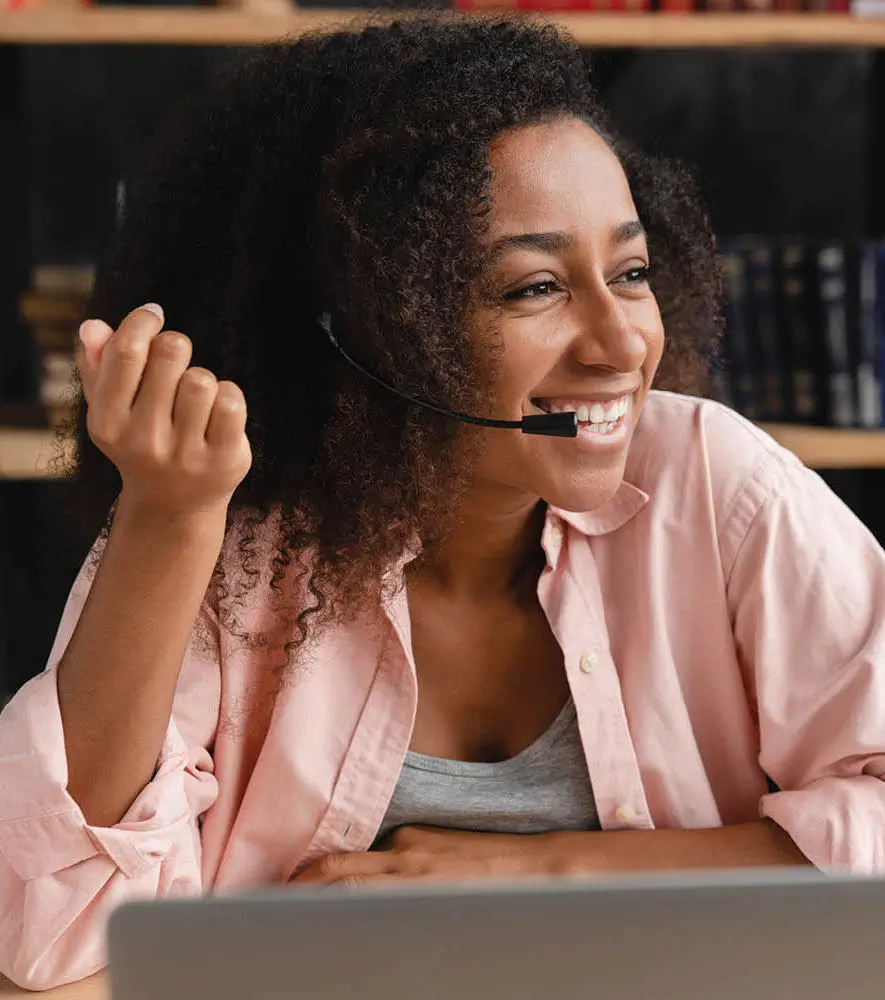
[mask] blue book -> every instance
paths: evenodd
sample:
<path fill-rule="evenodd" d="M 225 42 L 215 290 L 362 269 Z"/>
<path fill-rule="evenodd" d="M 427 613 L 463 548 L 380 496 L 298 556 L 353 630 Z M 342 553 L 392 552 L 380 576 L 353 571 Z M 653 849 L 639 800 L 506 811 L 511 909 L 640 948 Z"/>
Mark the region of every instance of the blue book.
<path fill-rule="evenodd" d="M 736 409 L 751 419 L 759 419 L 761 415 L 760 397 L 751 363 L 749 336 L 747 282 L 747 269 L 745 257 L 735 245 L 725 245 L 721 253 L 725 284 L 725 348 L 731 373 L 731 398 Z"/>
<path fill-rule="evenodd" d="M 760 383 L 762 417 L 774 421 L 784 420 L 787 416 L 781 366 L 781 349 L 776 310 L 773 252 L 768 237 L 752 237 L 745 240 L 748 275 L 748 288 L 751 329 L 752 358 L 755 362 Z"/>
<path fill-rule="evenodd" d="M 877 350 L 876 357 L 878 378 L 880 385 L 885 384 L 885 241 L 875 242 L 876 272 L 876 305 L 875 309 Z M 882 393 L 882 408 L 880 416 L 880 426 L 885 427 L 885 393 Z"/>
<path fill-rule="evenodd" d="M 882 375 L 877 356 L 879 349 L 878 317 L 879 245 L 873 242 L 865 242 L 860 246 L 858 270 L 857 359 L 856 369 L 858 413 L 858 421 L 861 427 L 871 428 L 880 426 L 882 405 Z"/>
<path fill-rule="evenodd" d="M 857 420 L 857 408 L 855 402 L 855 377 L 852 368 L 848 342 L 848 314 L 846 292 L 846 263 L 844 246 L 837 244 L 827 244 L 817 251 L 820 302 L 824 342 L 826 347 L 826 365 L 828 388 L 828 411 L 829 423 L 838 427 L 854 427 Z"/>
<path fill-rule="evenodd" d="M 823 407 L 815 376 L 815 349 L 809 305 L 809 260 L 811 253 L 806 243 L 798 239 L 789 239 L 780 248 L 777 290 L 779 320 L 778 325 L 782 335 L 782 354 L 787 411 L 787 419 L 804 423 L 811 423 L 821 419 Z"/>

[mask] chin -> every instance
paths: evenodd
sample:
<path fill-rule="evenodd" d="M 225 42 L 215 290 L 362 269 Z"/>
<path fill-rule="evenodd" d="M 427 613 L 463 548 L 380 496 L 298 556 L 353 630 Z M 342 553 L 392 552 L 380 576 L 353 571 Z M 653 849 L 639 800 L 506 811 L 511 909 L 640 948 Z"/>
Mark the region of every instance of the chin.
<path fill-rule="evenodd" d="M 578 476 L 568 482 L 549 483 L 539 494 L 548 505 L 574 512 L 583 512 L 595 510 L 601 507 L 616 494 L 623 480 L 623 465 L 619 464 L 617 469 L 597 470 L 591 473 Z"/>

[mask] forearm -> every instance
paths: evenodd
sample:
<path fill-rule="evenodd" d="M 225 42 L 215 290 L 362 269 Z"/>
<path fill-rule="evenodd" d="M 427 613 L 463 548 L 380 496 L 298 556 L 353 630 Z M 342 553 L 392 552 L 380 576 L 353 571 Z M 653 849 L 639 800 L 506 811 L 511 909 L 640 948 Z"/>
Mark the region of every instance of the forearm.
<path fill-rule="evenodd" d="M 112 826 L 120 820 L 138 793 L 152 778 L 169 721 L 175 688 L 189 638 L 224 538 L 225 510 L 192 517 L 170 517 L 131 507 L 124 496 L 119 501 L 111 533 L 83 612 L 58 668 L 58 690 L 68 764 L 68 790 L 93 826 Z"/>
<path fill-rule="evenodd" d="M 550 871 L 571 875 L 693 869 L 717 869 L 742 867 L 807 866 L 811 864 L 782 829 L 768 819 L 743 824 L 698 830 L 667 829 L 653 830 L 623 830 L 596 832 L 565 831 L 549 835 Z"/>

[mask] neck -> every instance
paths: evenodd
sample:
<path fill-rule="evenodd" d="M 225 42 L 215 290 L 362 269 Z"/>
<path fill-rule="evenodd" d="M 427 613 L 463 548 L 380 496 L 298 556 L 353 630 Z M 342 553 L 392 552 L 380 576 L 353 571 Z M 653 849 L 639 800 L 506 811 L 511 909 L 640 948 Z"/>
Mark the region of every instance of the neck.
<path fill-rule="evenodd" d="M 441 542 L 425 549 L 410 569 L 410 575 L 456 599 L 479 601 L 505 597 L 534 599 L 537 580 L 545 561 L 540 541 L 547 506 L 535 496 L 495 496 L 493 492 L 475 487 L 470 490 L 453 521 L 452 529 Z"/>

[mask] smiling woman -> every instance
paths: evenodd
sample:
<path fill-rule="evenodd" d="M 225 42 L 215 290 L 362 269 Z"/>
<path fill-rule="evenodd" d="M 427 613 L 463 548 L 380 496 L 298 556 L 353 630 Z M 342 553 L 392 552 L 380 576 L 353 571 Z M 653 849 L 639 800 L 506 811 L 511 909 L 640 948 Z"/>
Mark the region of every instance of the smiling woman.
<path fill-rule="evenodd" d="M 576 46 L 554 30 L 524 21 L 425 16 L 263 50 L 189 104 L 147 162 L 98 284 L 78 356 L 83 395 L 77 430 L 86 510 L 105 525 L 72 589 L 46 671 L 19 691 L 0 719 L 0 972 L 38 988 L 88 975 L 105 964 L 104 929 L 109 910 L 122 900 L 269 885 L 631 871 L 640 869 L 814 864 L 824 871 L 885 872 L 885 553 L 824 484 L 766 435 L 724 407 L 696 396 L 719 328 L 712 234 L 685 171 L 625 147 L 604 119 Z M 524 418 L 567 412 L 577 437 L 518 433 Z M 505 422 L 478 427 L 471 414 Z"/>

